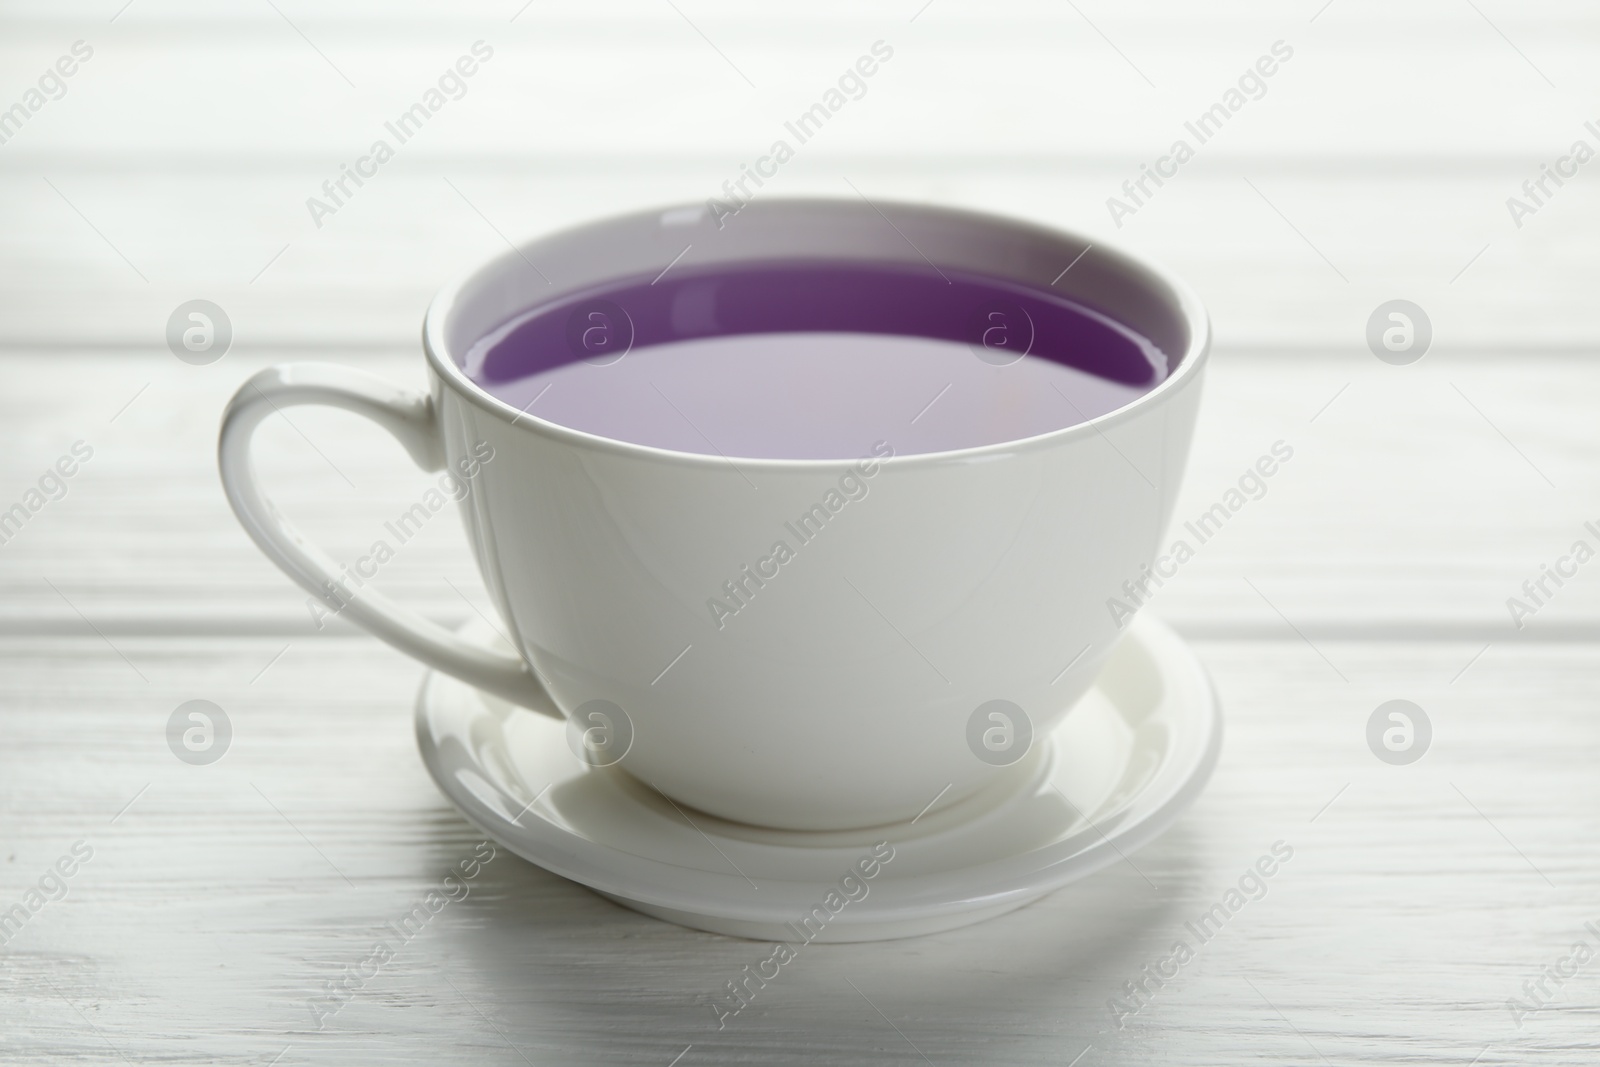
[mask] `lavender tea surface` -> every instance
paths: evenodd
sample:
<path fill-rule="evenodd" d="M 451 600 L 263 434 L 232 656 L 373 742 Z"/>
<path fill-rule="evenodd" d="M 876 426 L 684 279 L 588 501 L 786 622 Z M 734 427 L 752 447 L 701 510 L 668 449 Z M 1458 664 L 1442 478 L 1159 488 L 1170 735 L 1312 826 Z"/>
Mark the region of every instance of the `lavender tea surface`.
<path fill-rule="evenodd" d="M 1164 380 L 1170 370 L 1165 353 L 1126 326 L 1049 291 L 994 278 L 919 265 L 828 262 L 784 262 L 695 271 L 680 266 L 658 280 L 632 279 L 533 309 L 501 326 L 468 350 L 464 370 L 480 388 L 532 416 L 607 438 L 666 449 L 738 458 L 851 459 L 867 454 L 879 440 L 892 441 L 896 454 L 939 452 L 1022 439 L 1080 423 L 1124 406 Z"/>

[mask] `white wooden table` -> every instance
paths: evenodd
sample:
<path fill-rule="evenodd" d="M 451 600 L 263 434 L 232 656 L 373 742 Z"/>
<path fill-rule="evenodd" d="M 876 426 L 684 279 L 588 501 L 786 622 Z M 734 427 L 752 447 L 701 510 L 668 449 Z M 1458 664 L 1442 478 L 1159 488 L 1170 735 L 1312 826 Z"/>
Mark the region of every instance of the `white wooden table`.
<path fill-rule="evenodd" d="M 0 143 L 0 511 L 19 501 L 80 440 L 94 454 L 0 546 L 0 903 L 0 1062 L 821 1064 L 1600 1063 L 1600 959 L 1576 960 L 1575 943 L 1600 958 L 1600 562 L 1582 567 L 1518 630 L 1505 603 L 1600 521 L 1598 163 L 1581 168 L 1516 227 L 1505 200 L 1593 131 L 1600 12 L 1578 0 L 1296 4 L 833 2 L 755 8 L 719 0 L 593 4 L 497 0 L 451 5 L 170 0 L 14 0 L 0 19 L 0 108 L 10 108 L 79 40 L 93 49 Z M 311 1007 L 480 840 L 425 777 L 410 732 L 419 667 L 347 627 L 314 630 L 300 594 L 253 549 L 222 501 L 212 459 L 220 405 L 246 375 L 278 360 L 332 359 L 420 383 L 415 337 L 431 289 L 512 237 L 639 206 L 712 196 L 879 39 L 895 56 L 773 182 L 773 191 L 932 199 L 1069 225 L 1158 255 L 1194 281 L 1215 315 L 1217 352 L 1180 515 L 1198 514 L 1280 438 L 1295 458 L 1161 593 L 1157 609 L 1197 645 L 1225 701 L 1228 737 L 1214 782 L 1175 829 L 1125 863 L 1000 920 L 932 938 L 810 949 L 778 986 L 719 1033 L 705 1002 L 756 946 L 651 921 L 505 854 L 319 1029 Z M 344 559 L 423 486 L 392 441 L 338 413 L 306 412 L 262 442 L 279 502 Z M 320 229 L 304 204 L 480 39 L 494 58 Z M 485 602 L 453 518 L 439 518 L 384 571 L 383 585 L 441 620 L 460 621 Z M 1294 57 L 1119 230 L 1104 204 L 1281 39 Z M 1280 839 L 1294 857 L 1143 1009 L 1118 1025 L 1107 1005 Z M 171 310 L 203 296 L 232 318 L 233 350 L 209 367 L 179 363 L 162 338 Z M 1367 316 L 1395 297 L 1425 308 L 1435 340 L 1421 363 L 1390 367 L 1367 351 Z M 1367 748 L 1367 718 L 1387 699 L 1416 701 L 1434 727 L 1424 759 L 1391 767 Z M 167 748 L 167 718 L 191 698 L 223 706 L 234 734 L 220 762 L 191 767 Z"/>

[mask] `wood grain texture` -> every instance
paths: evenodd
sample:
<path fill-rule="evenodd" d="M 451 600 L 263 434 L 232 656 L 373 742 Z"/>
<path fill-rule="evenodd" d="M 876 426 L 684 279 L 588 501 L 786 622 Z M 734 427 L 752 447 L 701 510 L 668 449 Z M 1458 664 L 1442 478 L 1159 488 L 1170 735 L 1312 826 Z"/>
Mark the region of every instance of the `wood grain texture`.
<path fill-rule="evenodd" d="M 1600 520 L 1594 413 L 1600 404 L 1596 186 L 1587 167 L 1518 228 L 1505 201 L 1589 131 L 1600 13 L 1585 3 L 1162 2 L 820 4 L 424 2 L 218 4 L 197 0 L 15 0 L 0 17 L 0 111 L 79 39 L 95 56 L 0 149 L 0 512 L 81 440 L 95 455 L 0 550 L 0 915 L 81 841 L 94 855 L 0 947 L 0 1058 L 8 1063 L 670 1063 L 1317 1064 L 1594 1064 L 1599 962 L 1589 963 L 1519 1024 L 1506 1005 L 1600 927 L 1600 731 L 1595 718 L 1600 571 L 1581 570 L 1519 631 L 1505 602 Z M 811 949 L 721 1032 L 705 1001 L 763 948 L 639 917 L 505 853 L 318 1030 L 311 1005 L 480 840 L 426 778 L 408 722 L 421 668 L 337 623 L 316 632 L 302 595 L 254 550 L 226 507 L 215 476 L 216 423 L 227 397 L 253 370 L 282 360 L 333 359 L 420 386 L 416 331 L 433 290 L 512 240 L 622 210 L 714 196 L 878 38 L 896 55 L 771 184 L 768 192 L 938 201 L 1032 218 L 1155 254 L 1194 282 L 1211 310 L 1219 342 L 1173 537 L 1280 439 L 1295 456 L 1161 591 L 1154 608 L 1198 644 L 1226 706 L 1225 754 L 1209 790 L 1171 832 L 1124 863 L 1002 919 L 932 938 Z M 380 431 L 344 415 L 301 409 L 262 428 L 260 464 L 281 506 L 340 560 L 357 554 L 430 483 Z M 335 216 L 316 227 L 304 203 L 479 38 L 496 57 Z M 453 514 L 442 513 L 383 570 L 382 587 L 446 623 L 487 606 Z M 1105 205 L 1279 38 L 1296 50 L 1267 87 L 1121 227 Z M 1279 839 L 1295 856 L 1120 1029 L 1108 1006 Z M 219 301 L 235 323 L 234 351 L 208 368 L 179 364 L 161 339 L 171 309 L 194 296 Z M 1379 364 L 1363 341 L 1368 314 L 1396 296 L 1421 303 L 1434 323 L 1434 349 L 1409 368 Z M 191 768 L 166 749 L 167 717 L 186 699 L 217 701 L 236 731 L 221 763 Z M 1427 709 L 1435 739 L 1420 763 L 1387 767 L 1363 739 L 1373 708 L 1400 697 Z"/>
<path fill-rule="evenodd" d="M 814 947 L 720 1033 L 704 999 L 762 950 L 754 943 L 697 933 L 637 916 L 505 854 L 492 860 L 466 899 L 450 905 L 318 1032 L 308 1004 L 480 840 L 431 785 L 416 757 L 407 713 L 419 673 L 367 638 L 299 643 L 257 678 L 282 645 L 277 639 L 117 639 L 146 682 L 99 640 L 11 637 L 0 649 L 8 723 L 2 770 L 9 836 L 0 900 L 12 901 L 79 838 L 95 855 L 5 948 L 3 1039 L 11 1063 L 42 1063 L 71 1051 L 106 1058 L 96 1030 L 134 1061 L 265 1063 L 289 1045 L 282 1063 L 521 1062 L 588 1062 L 665 1064 L 692 1043 L 684 1063 L 895 1062 L 944 1062 L 1065 1063 L 1089 1045 L 1084 1063 L 1470 1062 L 1556 1064 L 1594 1062 L 1596 989 L 1587 971 L 1518 1030 L 1504 1004 L 1599 919 L 1592 891 L 1600 866 L 1594 850 L 1570 847 L 1600 833 L 1592 691 L 1599 678 L 1589 650 L 1559 646 L 1519 648 L 1448 684 L 1475 647 L 1461 642 L 1325 644 L 1352 681 L 1330 684 L 1313 653 L 1286 643 L 1207 641 L 1199 645 L 1227 708 L 1229 736 L 1212 787 L 1175 829 L 1127 862 L 1005 918 L 951 934 L 880 944 Z M 1432 715 L 1436 740 L 1421 763 L 1389 768 L 1367 752 L 1362 732 L 1371 707 L 1396 695 L 1417 701 Z M 212 767 L 186 767 L 165 749 L 169 710 L 195 696 L 222 704 L 235 725 L 232 749 Z M 1295 854 L 1206 945 L 1186 929 L 1280 839 Z M 1107 1001 L 1182 938 L 1197 957 L 1119 1030 Z"/>
<path fill-rule="evenodd" d="M 12 209 L 0 269 L 0 342 L 152 348 L 171 307 L 202 292 L 227 307 L 250 344 L 411 344 L 424 301 L 444 278 L 518 238 L 625 209 L 715 197 L 878 38 L 896 54 L 763 191 L 769 194 L 864 195 L 940 201 L 1019 215 L 1125 242 L 1170 262 L 1202 287 L 1223 340 L 1277 349 L 1357 347 L 1368 313 L 1401 294 L 1430 310 L 1442 348 L 1583 347 L 1600 332 L 1586 280 L 1597 201 L 1593 182 L 1570 181 L 1519 229 L 1505 201 L 1586 133 L 1596 76 L 1587 55 L 1598 29 L 1593 10 L 1570 4 L 1489 13 L 1438 0 L 1401 11 L 1353 0 L 1292 12 L 1261 2 L 1201 10 L 1167 2 L 1124 13 L 1104 5 L 966 6 L 937 0 L 921 14 L 840 4 L 760 15 L 729 4 L 621 4 L 607 10 L 564 5 L 475 4 L 453 18 L 410 5 L 391 15 L 367 5 L 219 7 L 138 2 L 109 24 L 102 3 L 25 8 L 0 47 L 8 69 L 42 70 L 76 39 L 94 40 L 96 56 L 3 147 L 0 194 Z M 499 51 L 334 217 L 314 223 L 305 204 L 480 37 Z M 1298 50 L 1206 144 L 1184 129 L 1280 38 Z M 1105 202 L 1183 136 L 1197 155 L 1135 215 L 1114 224 Z"/>

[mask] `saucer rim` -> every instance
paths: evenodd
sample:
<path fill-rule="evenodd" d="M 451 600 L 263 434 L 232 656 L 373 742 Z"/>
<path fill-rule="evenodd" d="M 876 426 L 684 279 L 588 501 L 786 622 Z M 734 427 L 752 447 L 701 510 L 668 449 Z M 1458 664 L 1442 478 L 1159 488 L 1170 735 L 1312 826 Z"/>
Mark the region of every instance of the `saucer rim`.
<path fill-rule="evenodd" d="M 1125 858 L 1167 830 L 1206 787 L 1219 759 L 1223 734 L 1221 708 L 1212 679 L 1186 641 L 1162 621 L 1141 614 L 1122 640 L 1139 642 L 1169 685 L 1160 700 L 1186 706 L 1200 740 L 1177 752 L 1164 773 L 1166 795 L 1128 821 L 1106 829 L 1091 822 L 1047 846 L 891 882 L 833 917 L 830 926 L 863 928 L 971 911 L 993 912 L 1009 904 L 1018 907 Z M 749 900 L 742 874 L 709 870 L 627 852 L 538 816 L 531 824 L 514 821 L 533 810 L 531 803 L 514 819 L 494 810 L 444 772 L 427 722 L 440 687 L 476 688 L 431 669 L 420 685 L 414 708 L 414 730 L 423 762 L 436 786 L 468 821 L 503 847 L 529 862 L 616 901 L 705 918 L 708 923 L 765 924 L 775 927 L 802 914 L 834 885 L 830 880 L 762 879 L 759 900 Z M 1024 870 L 990 872 L 1047 851 L 1064 853 L 1047 863 L 1027 863 Z M 1123 816 L 1158 783 L 1145 783 L 1121 808 Z M 509 801 L 522 802 L 487 774 L 482 778 Z M 461 632 L 470 638 L 477 628 L 468 623 Z"/>

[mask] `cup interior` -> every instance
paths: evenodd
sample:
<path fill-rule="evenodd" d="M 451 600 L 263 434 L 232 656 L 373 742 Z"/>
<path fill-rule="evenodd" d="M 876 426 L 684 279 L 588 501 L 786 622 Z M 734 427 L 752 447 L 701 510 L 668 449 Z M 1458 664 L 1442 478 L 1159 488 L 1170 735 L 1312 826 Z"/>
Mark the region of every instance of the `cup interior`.
<path fill-rule="evenodd" d="M 1117 250 L 1032 224 L 962 210 L 843 199 L 774 199 L 748 203 L 735 216 L 717 218 L 704 204 L 667 208 L 587 224 L 532 241 L 497 258 L 439 295 L 424 326 L 429 354 L 440 374 L 481 405 L 516 418 L 526 414 L 482 385 L 484 371 L 509 377 L 547 370 L 582 358 L 561 326 L 601 293 L 622 298 L 631 348 L 705 335 L 782 332 L 790 321 L 804 320 L 804 328 L 974 341 L 974 299 L 962 300 L 963 286 L 986 285 L 989 302 L 1000 290 L 1027 317 L 1033 355 L 1081 368 L 1111 381 L 1152 386 L 1143 400 L 1188 374 L 1206 341 L 1206 320 L 1198 302 L 1176 279 Z M 535 332 L 513 366 L 485 367 L 485 342 L 514 328 Z M 1084 329 L 1116 330 L 1137 341 L 1108 356 L 1082 339 Z M 719 276 L 717 323 L 696 309 L 707 276 Z M 900 270 L 886 281 L 872 271 L 886 266 Z"/>

